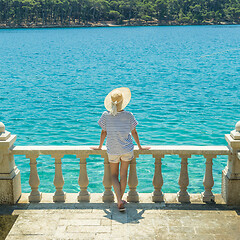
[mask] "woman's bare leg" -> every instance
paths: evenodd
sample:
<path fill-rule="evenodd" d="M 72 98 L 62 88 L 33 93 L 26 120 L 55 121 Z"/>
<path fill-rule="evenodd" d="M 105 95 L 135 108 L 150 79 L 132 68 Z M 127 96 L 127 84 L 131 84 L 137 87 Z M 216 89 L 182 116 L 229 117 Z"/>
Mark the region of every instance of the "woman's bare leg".
<path fill-rule="evenodd" d="M 121 200 L 123 196 L 126 188 L 127 182 L 128 167 L 130 162 L 131 161 L 122 161 L 121 159 L 120 174 L 120 184 L 121 198 Z"/>
<path fill-rule="evenodd" d="M 113 187 L 117 198 L 118 207 L 120 207 L 123 202 L 122 203 L 121 190 L 119 179 L 119 163 L 110 163 L 111 174 L 112 178 Z"/>

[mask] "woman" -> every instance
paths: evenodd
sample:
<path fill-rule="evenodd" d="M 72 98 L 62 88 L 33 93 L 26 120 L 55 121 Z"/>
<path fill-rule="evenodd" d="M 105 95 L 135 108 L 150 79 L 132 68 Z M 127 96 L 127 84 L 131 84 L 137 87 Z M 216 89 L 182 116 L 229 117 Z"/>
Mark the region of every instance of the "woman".
<path fill-rule="evenodd" d="M 107 135 L 107 144 L 106 142 L 108 157 L 110 164 L 111 173 L 114 190 L 117 198 L 117 202 L 119 211 L 125 211 L 125 206 L 123 205 L 127 202 L 122 199 L 122 198 L 126 188 L 127 180 L 128 167 L 130 162 L 133 158 L 133 153 L 134 147 L 131 136 L 132 135 L 140 150 L 149 149 L 151 147 L 142 147 L 140 143 L 136 127 L 138 123 L 132 113 L 127 111 L 122 110 L 129 104 L 131 97 L 131 93 L 130 89 L 125 87 L 121 87 L 113 90 L 109 93 L 105 99 L 104 103 L 105 107 L 108 111 L 103 112 L 101 117 L 98 122 L 98 123 L 102 129 L 99 147 L 95 148 L 94 146 L 92 149 L 98 150 L 102 149 L 103 144 Z M 121 161 L 120 172 L 120 182 L 119 179 L 119 164 Z"/>

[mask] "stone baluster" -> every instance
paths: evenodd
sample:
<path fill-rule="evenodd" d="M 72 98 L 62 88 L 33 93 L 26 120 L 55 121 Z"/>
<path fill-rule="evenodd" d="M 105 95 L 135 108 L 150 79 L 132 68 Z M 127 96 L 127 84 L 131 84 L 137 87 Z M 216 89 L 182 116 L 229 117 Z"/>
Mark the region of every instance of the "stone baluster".
<path fill-rule="evenodd" d="M 86 159 L 89 156 L 85 154 L 80 155 L 76 155 L 78 156 L 76 157 L 80 159 L 80 170 L 79 174 L 78 183 L 80 187 L 80 191 L 78 197 L 78 201 L 81 202 L 89 202 L 90 200 L 90 195 L 88 191 L 87 190 L 88 184 L 89 186 L 89 182 L 86 165 L 87 164 Z"/>
<path fill-rule="evenodd" d="M 190 196 L 187 191 L 187 186 L 189 185 L 188 168 L 188 158 L 192 157 L 190 156 L 192 155 L 179 155 L 179 156 L 181 159 L 181 167 L 179 179 L 178 183 L 180 187 L 180 191 L 177 194 L 177 199 L 179 202 L 183 202 L 186 203 L 190 202 Z"/>
<path fill-rule="evenodd" d="M 205 191 L 201 194 L 202 196 L 202 201 L 205 202 L 214 202 L 215 198 L 211 190 L 214 184 L 213 176 L 212 172 L 212 168 L 213 162 L 212 164 L 212 159 L 216 157 L 217 156 L 211 155 L 204 155 L 204 156 L 206 159 L 206 165 L 204 179 L 203 178 L 203 183 Z"/>
<path fill-rule="evenodd" d="M 57 154 L 53 154 L 52 157 L 55 158 L 55 172 L 54 181 L 54 185 L 56 189 L 56 190 L 53 197 L 53 201 L 56 202 L 65 202 L 66 198 L 66 193 L 64 192 L 63 191 L 64 180 L 62 172 L 62 164 L 61 160 L 64 155 Z"/>
<path fill-rule="evenodd" d="M 161 190 L 161 189 L 163 185 L 163 180 L 161 168 L 162 162 L 161 164 L 161 159 L 164 158 L 164 155 L 153 155 L 153 156 L 155 159 L 155 170 L 153 180 L 153 185 L 155 190 L 152 195 L 152 201 L 155 202 L 163 202 L 164 200 L 164 196 Z"/>
<path fill-rule="evenodd" d="M 40 183 L 39 177 L 37 169 L 37 161 L 36 159 L 38 158 L 39 154 L 29 155 L 27 153 L 26 158 L 30 158 L 30 171 L 29 184 L 31 188 L 31 192 L 28 198 L 29 200 L 29 202 L 40 202 L 42 198 L 42 193 L 39 192 L 38 187 Z"/>
<path fill-rule="evenodd" d="M 102 154 L 101 157 L 104 158 L 104 172 L 103 183 L 105 190 L 102 197 L 103 202 L 113 202 L 114 200 L 114 195 L 111 189 L 112 189 L 112 180 L 111 176 L 110 163 L 109 163 L 107 154 Z"/>
<path fill-rule="evenodd" d="M 127 200 L 129 202 L 139 202 L 139 196 L 136 190 L 138 183 L 138 179 L 136 169 L 136 158 L 139 156 L 134 153 L 134 158 L 131 160 L 130 165 L 129 176 L 128 183 L 129 189 L 130 189 L 128 193 Z"/>

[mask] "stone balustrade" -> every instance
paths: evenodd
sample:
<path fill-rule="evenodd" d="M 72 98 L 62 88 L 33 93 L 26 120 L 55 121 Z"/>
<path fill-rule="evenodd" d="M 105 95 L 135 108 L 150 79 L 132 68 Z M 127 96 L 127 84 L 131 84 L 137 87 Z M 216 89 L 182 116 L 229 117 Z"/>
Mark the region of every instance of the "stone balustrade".
<path fill-rule="evenodd" d="M 202 155 L 206 160 L 205 174 L 203 179 L 204 191 L 202 194 L 202 200 L 205 202 L 214 202 L 214 197 L 212 190 L 214 183 L 212 171 L 213 159 L 220 155 L 228 155 L 228 166 L 224 169 L 222 178 L 223 180 L 222 195 L 228 204 L 240 205 L 240 197 L 237 191 L 240 187 L 240 174 L 239 167 L 240 162 L 239 158 L 240 142 L 238 138 L 239 131 L 234 131 L 229 135 L 225 135 L 229 146 L 151 146 L 151 150 L 140 150 L 137 148 L 134 149 L 134 157 L 130 164 L 129 176 L 128 181 L 129 191 L 126 199 L 130 202 L 139 202 L 139 195 L 137 189 L 138 183 L 136 161 L 139 155 L 152 155 L 155 166 L 153 180 L 153 187 L 152 202 L 160 202 L 164 201 L 164 196 L 162 189 L 164 182 L 162 175 L 162 160 L 167 155 L 178 155 L 181 159 L 181 165 L 178 182 L 180 190 L 177 194 L 177 201 L 184 203 L 191 201 L 187 188 L 189 184 L 188 169 L 188 161 L 192 155 Z M 80 189 L 78 197 L 79 202 L 90 202 L 90 194 L 88 190 L 89 181 L 87 171 L 87 158 L 91 155 L 100 155 L 104 160 L 104 168 L 103 185 L 105 189 L 102 198 L 103 202 L 110 202 L 114 201 L 114 195 L 112 191 L 112 185 L 110 168 L 105 147 L 101 150 L 93 150 L 88 146 L 13 146 L 16 137 L 5 131 L 0 137 L 0 166 L 5 166 L 7 162 L 14 161 L 14 155 L 23 155 L 30 160 L 30 175 L 29 182 L 31 189 L 29 197 L 29 202 L 41 202 L 42 195 L 38 189 L 41 179 L 39 179 L 37 168 L 37 158 L 41 155 L 48 155 L 55 159 L 55 174 L 53 183 L 56 190 L 53 196 L 53 202 L 64 202 L 67 194 L 63 192 L 64 180 L 62 172 L 62 163 L 61 159 L 66 155 L 75 155 L 79 160 L 80 165 L 78 182 Z M 0 203 L 16 203 L 21 194 L 21 190 L 13 194 L 14 198 L 7 200 L 3 197 L 4 193 L 0 190 Z M 14 170 L 15 174 L 19 172 L 14 163 L 8 170 L 8 174 Z M 1 170 L 0 175 L 0 184 L 4 184 L 3 174 Z M 13 180 L 15 175 L 11 178 L 9 174 L 9 180 Z M 236 190 L 232 188 L 233 183 Z M 19 187 L 19 178 L 17 187 Z"/>
<path fill-rule="evenodd" d="M 86 202 L 90 201 L 90 195 L 87 189 L 89 183 L 87 171 L 87 158 L 91 155 L 100 155 L 104 160 L 104 169 L 103 184 L 105 188 L 102 198 L 104 202 L 114 201 L 114 196 L 112 190 L 112 185 L 110 171 L 110 167 L 107 156 L 106 149 L 100 150 L 94 150 L 90 149 L 90 146 L 17 146 L 12 148 L 11 153 L 14 155 L 24 155 L 30 159 L 30 178 L 29 183 L 32 191 L 29 197 L 29 202 L 37 202 L 41 201 L 41 194 L 38 190 L 39 183 L 39 179 L 37 171 L 37 163 L 36 158 L 41 155 L 49 155 L 55 159 L 55 170 L 54 185 L 56 189 L 53 198 L 53 202 L 64 202 L 67 194 L 62 191 L 64 182 L 61 165 L 61 159 L 66 155 L 75 155 L 80 161 L 80 169 L 78 182 L 80 187 L 80 191 L 78 197 L 78 202 Z M 160 202 L 165 200 L 161 189 L 163 185 L 163 180 L 161 168 L 161 162 L 165 155 L 178 155 L 181 159 L 181 168 L 178 181 L 180 188 L 178 195 L 178 202 L 190 202 L 190 196 L 187 191 L 187 187 L 189 183 L 187 164 L 188 166 L 188 159 L 193 155 L 203 155 L 206 159 L 206 169 L 203 183 L 205 190 L 203 194 L 203 201 L 207 202 L 215 200 L 211 190 L 214 184 L 212 174 L 212 159 L 219 155 L 229 155 L 229 148 L 225 146 L 151 146 L 151 150 L 139 150 L 135 147 L 134 154 L 135 158 L 131 161 L 130 166 L 128 184 L 130 189 L 128 193 L 127 200 L 130 202 L 139 202 L 139 196 L 137 190 L 138 183 L 136 161 L 139 155 L 152 155 L 155 160 L 155 170 L 153 180 L 153 184 L 154 190 L 152 198 L 153 202 Z"/>

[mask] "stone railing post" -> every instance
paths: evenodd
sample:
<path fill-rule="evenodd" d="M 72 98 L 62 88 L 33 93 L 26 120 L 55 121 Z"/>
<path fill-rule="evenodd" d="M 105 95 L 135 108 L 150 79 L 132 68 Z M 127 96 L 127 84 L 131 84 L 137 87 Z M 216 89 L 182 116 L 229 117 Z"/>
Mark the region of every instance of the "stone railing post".
<path fill-rule="evenodd" d="M 179 202 L 183 202 L 186 203 L 190 202 L 190 196 L 188 192 L 187 191 L 187 186 L 189 185 L 188 168 L 188 158 L 192 157 L 190 156 L 192 155 L 179 155 L 179 156 L 181 159 L 181 168 L 180 172 L 179 181 L 178 182 L 180 187 L 180 191 L 177 194 L 177 199 Z"/>
<path fill-rule="evenodd" d="M 14 204 L 20 199 L 21 195 L 21 183 L 20 172 L 18 168 L 16 167 L 13 154 L 11 154 L 11 149 L 16 139 L 16 135 L 11 135 L 11 133 L 5 130 L 5 126 L 1 121 L 0 124 L 0 204 Z"/>
<path fill-rule="evenodd" d="M 64 192 L 63 191 L 64 180 L 62 172 L 62 164 L 61 160 L 63 156 L 63 155 L 58 154 L 54 154 L 53 153 L 52 158 L 55 158 L 55 172 L 54 181 L 54 185 L 56 189 L 56 190 L 53 197 L 53 201 L 56 202 L 65 202 L 66 198 L 66 193 Z"/>
<path fill-rule="evenodd" d="M 212 169 L 213 161 L 212 163 L 213 158 L 216 158 L 216 155 L 204 155 L 204 156 L 206 159 L 206 165 L 204 179 L 203 178 L 203 183 L 205 191 L 201 194 L 203 203 L 204 202 L 214 202 L 215 198 L 215 197 L 212 192 L 212 188 L 214 185 L 214 183 Z"/>
<path fill-rule="evenodd" d="M 103 158 L 104 158 L 104 172 L 103 183 L 105 190 L 102 197 L 103 202 L 113 202 L 114 200 L 114 195 L 111 189 L 112 187 L 112 180 L 111 176 L 110 163 L 109 164 L 107 153 L 106 155 L 105 153 L 100 156 Z"/>
<path fill-rule="evenodd" d="M 28 198 L 29 198 L 29 202 L 40 202 L 42 198 L 42 193 L 39 192 L 38 187 L 40 183 L 40 181 L 39 176 L 37 170 L 37 159 L 39 155 L 35 155 L 27 154 L 26 157 L 30 159 L 30 171 L 29 184 L 32 190 Z"/>
<path fill-rule="evenodd" d="M 225 135 L 225 139 L 227 140 L 230 151 L 230 153 L 228 157 L 228 161 L 227 165 L 223 171 L 222 174 L 222 196 L 225 201 L 228 205 L 233 205 L 240 206 L 240 153 L 240 120 L 236 125 L 235 130 L 231 131 L 231 134 L 229 134 Z"/>
<path fill-rule="evenodd" d="M 89 186 L 89 182 L 86 165 L 87 164 L 86 159 L 89 156 L 85 154 L 83 155 L 79 154 L 81 155 L 77 155 L 77 159 L 78 157 L 80 160 L 80 170 L 79 174 L 78 183 L 80 187 L 80 191 L 78 197 L 78 201 L 81 202 L 89 202 L 90 200 L 90 195 L 88 191 L 87 190 L 88 184 Z"/>
<path fill-rule="evenodd" d="M 129 176 L 128 183 L 129 189 L 130 189 L 128 193 L 127 200 L 129 202 L 139 202 L 139 196 L 136 190 L 138 184 L 138 180 L 136 168 L 136 159 L 138 156 L 135 152 L 134 154 L 134 158 L 131 160 L 130 165 Z"/>
<path fill-rule="evenodd" d="M 152 201 L 155 202 L 163 202 L 164 200 L 164 196 L 161 190 L 161 189 L 163 185 L 163 180 L 161 168 L 162 163 L 161 162 L 162 158 L 164 158 L 164 155 L 153 155 L 153 156 L 155 159 L 155 170 L 153 180 L 153 185 L 155 190 L 152 195 Z"/>

